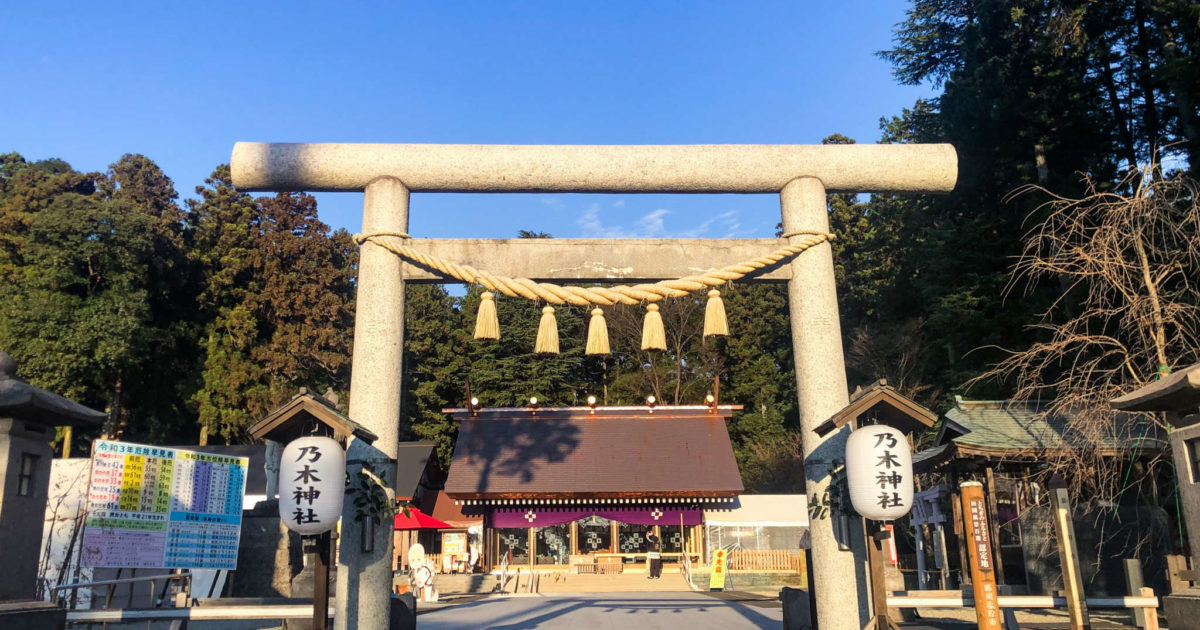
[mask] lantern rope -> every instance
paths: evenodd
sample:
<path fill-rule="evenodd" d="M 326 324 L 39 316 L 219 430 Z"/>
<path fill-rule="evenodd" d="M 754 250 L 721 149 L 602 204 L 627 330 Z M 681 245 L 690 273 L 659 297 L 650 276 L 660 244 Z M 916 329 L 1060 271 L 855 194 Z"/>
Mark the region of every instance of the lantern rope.
<path fill-rule="evenodd" d="M 511 297 L 523 297 L 530 300 L 558 304 L 568 303 L 577 306 L 622 304 L 633 305 L 643 302 L 653 303 L 668 298 L 682 297 L 696 291 L 738 280 L 755 271 L 795 256 L 818 244 L 834 240 L 836 236 L 831 233 L 815 231 L 793 231 L 786 236 L 802 237 L 800 242 L 788 245 L 763 256 L 699 274 L 647 284 L 600 287 L 565 286 L 536 282 L 530 279 L 501 276 L 433 256 L 397 242 L 411 238 L 408 234 L 397 232 L 384 232 L 354 235 L 353 240 L 360 245 L 369 241 L 407 260 L 469 284 L 476 284 Z"/>

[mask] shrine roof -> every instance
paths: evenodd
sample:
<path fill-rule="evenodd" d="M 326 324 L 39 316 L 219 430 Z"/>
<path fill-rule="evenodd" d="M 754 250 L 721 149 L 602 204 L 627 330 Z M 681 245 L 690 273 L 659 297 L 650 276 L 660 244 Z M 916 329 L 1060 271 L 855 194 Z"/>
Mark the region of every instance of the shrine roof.
<path fill-rule="evenodd" d="M 473 414 L 467 410 L 447 410 L 461 423 L 445 489 L 453 499 L 551 498 L 733 497 L 744 491 L 725 423 L 736 407 L 655 407 L 632 407 L 581 407 L 536 409 L 524 408 L 482 409 Z"/>
<path fill-rule="evenodd" d="M 1086 435 L 1071 427 L 1069 415 L 1046 412 L 1043 406 L 1033 402 L 1011 401 L 970 401 L 957 396 L 955 406 L 947 412 L 936 441 L 937 446 L 952 444 L 958 453 L 969 455 L 1002 456 L 1034 456 L 1043 451 L 1073 448 L 1083 444 L 1097 448 L 1103 453 L 1135 449 L 1162 449 L 1165 445 L 1165 434 L 1148 418 L 1134 414 L 1118 414 L 1114 422 L 1096 435 Z"/>
<path fill-rule="evenodd" d="M 483 518 L 481 514 L 468 515 L 464 513 L 462 506 L 448 495 L 443 489 L 426 494 L 420 507 L 425 513 L 436 519 L 451 525 L 456 528 L 467 528 L 471 526 L 482 526 Z"/>

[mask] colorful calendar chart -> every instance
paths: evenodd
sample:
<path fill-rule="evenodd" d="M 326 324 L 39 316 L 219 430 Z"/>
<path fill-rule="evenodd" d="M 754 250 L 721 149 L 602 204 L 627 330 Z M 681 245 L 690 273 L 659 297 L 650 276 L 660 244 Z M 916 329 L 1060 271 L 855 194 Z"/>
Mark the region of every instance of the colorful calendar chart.
<path fill-rule="evenodd" d="M 241 526 L 241 516 L 248 459 L 191 451 L 109 441 L 97 441 L 94 446 L 87 516 L 83 539 L 83 565 L 93 567 L 223 569 L 235 570 Z"/>

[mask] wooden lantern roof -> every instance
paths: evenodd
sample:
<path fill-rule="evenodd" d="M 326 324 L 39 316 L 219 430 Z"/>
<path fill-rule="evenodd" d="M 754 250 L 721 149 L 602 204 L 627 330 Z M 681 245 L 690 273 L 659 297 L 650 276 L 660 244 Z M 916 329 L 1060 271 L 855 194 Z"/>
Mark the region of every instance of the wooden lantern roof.
<path fill-rule="evenodd" d="M 866 388 L 858 388 L 851 397 L 850 403 L 816 428 L 815 432 L 822 437 L 849 423 L 855 428 L 862 425 L 861 420 L 871 419 L 875 423 L 894 427 L 908 433 L 933 426 L 937 418 L 936 414 L 908 398 L 881 379 Z"/>
<path fill-rule="evenodd" d="M 378 438 L 375 434 L 351 420 L 340 411 L 336 395 L 330 390 L 323 397 L 309 393 L 306 388 L 301 388 L 300 393 L 288 402 L 251 427 L 250 432 L 254 438 L 286 443 L 315 432 L 329 434 L 335 441 L 344 442 L 350 435 L 372 444 Z"/>

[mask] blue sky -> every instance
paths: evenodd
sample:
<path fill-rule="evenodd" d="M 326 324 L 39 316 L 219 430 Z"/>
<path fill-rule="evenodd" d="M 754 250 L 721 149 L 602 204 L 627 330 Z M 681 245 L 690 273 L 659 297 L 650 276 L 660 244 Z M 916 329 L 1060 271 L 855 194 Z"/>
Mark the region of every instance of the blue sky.
<path fill-rule="evenodd" d="M 17 151 L 31 159 L 61 157 L 80 170 L 101 170 L 127 152 L 143 153 L 159 163 L 186 198 L 219 163 L 227 162 L 235 141 L 559 144 L 815 143 L 835 131 L 865 142 L 877 141 L 879 117 L 896 114 L 930 89 L 897 85 L 875 52 L 890 46 L 893 26 L 902 19 L 906 3 L 877 1 L 711 2 L 205 2 L 160 2 L 10 2 L 0 14 L 0 151 Z M 520 229 L 547 231 L 556 237 L 757 237 L 770 235 L 778 219 L 777 198 L 771 195 L 423 195 L 412 198 L 409 232 L 418 237 L 512 237 Z M 361 194 L 319 194 L 321 218 L 353 232 L 360 228 Z"/>

